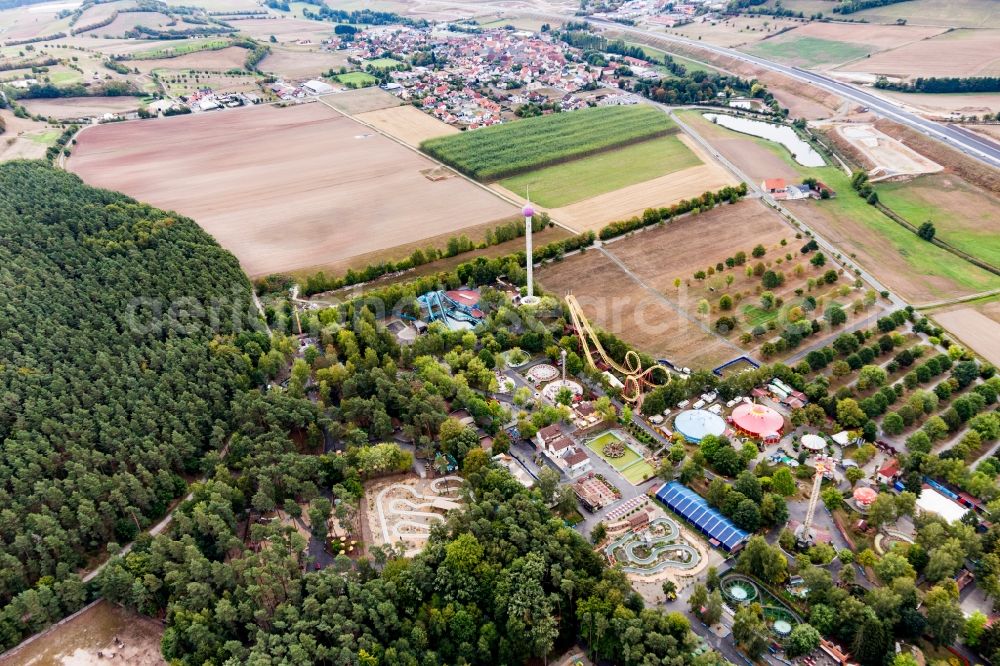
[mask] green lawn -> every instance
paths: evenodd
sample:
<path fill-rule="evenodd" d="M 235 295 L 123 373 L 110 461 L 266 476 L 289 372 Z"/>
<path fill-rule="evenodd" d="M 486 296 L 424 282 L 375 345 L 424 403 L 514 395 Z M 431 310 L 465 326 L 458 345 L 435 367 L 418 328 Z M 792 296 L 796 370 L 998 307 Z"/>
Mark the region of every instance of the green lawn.
<path fill-rule="evenodd" d="M 26 134 L 25 137 L 36 143 L 47 145 L 53 145 L 61 134 L 61 130 L 47 130 L 38 134 Z"/>
<path fill-rule="evenodd" d="M 638 485 L 644 481 L 655 476 L 655 470 L 648 462 L 642 461 L 626 469 L 622 474 L 624 478 L 634 485 Z"/>
<path fill-rule="evenodd" d="M 782 308 L 773 308 L 770 310 L 766 310 L 756 305 L 751 304 L 743 307 L 742 312 L 748 324 L 751 328 L 760 325 L 766 325 L 766 323 L 777 318 L 781 314 Z"/>
<path fill-rule="evenodd" d="M 593 451 L 617 470 L 619 471 L 639 461 L 641 457 L 627 446 L 625 448 L 625 454 L 619 458 L 609 458 L 604 455 L 604 449 L 607 445 L 621 440 L 612 433 L 608 432 L 603 434 L 587 443 L 587 447 Z"/>
<path fill-rule="evenodd" d="M 378 58 L 376 59 L 368 60 L 364 62 L 365 67 L 370 66 L 376 69 L 389 69 L 405 64 L 400 61 L 390 58 Z"/>
<path fill-rule="evenodd" d="M 938 237 L 965 252 L 1000 268 L 1000 201 L 954 176 L 930 175 L 906 182 L 888 183 L 876 186 L 882 203 L 915 226 L 930 220 L 935 226 Z"/>
<path fill-rule="evenodd" d="M 52 84 L 61 85 L 80 82 L 83 79 L 82 74 L 74 70 L 68 70 L 64 71 L 54 71 L 49 73 L 49 78 Z"/>
<path fill-rule="evenodd" d="M 544 207 L 559 207 L 667 174 L 701 164 L 700 159 L 675 134 L 631 145 L 618 149 L 525 173 L 505 179 L 500 184 L 521 196 L 530 188 L 531 199 Z"/>
<path fill-rule="evenodd" d="M 814 67 L 819 65 L 838 64 L 864 57 L 875 50 L 862 44 L 836 41 L 810 37 L 799 37 L 785 40 L 779 38 L 762 41 L 745 50 L 750 53 L 773 60 L 805 67 Z"/>
<path fill-rule="evenodd" d="M 168 47 L 164 47 L 138 52 L 132 55 L 132 59 L 157 59 L 169 56 L 176 56 L 204 50 L 215 50 L 225 48 L 231 43 L 227 40 L 213 39 L 201 39 L 199 40 L 183 41 L 173 44 Z"/>
<path fill-rule="evenodd" d="M 374 76 L 365 72 L 351 72 L 344 74 L 340 74 L 334 78 L 341 83 L 347 85 L 353 85 L 359 87 L 364 87 L 374 85 L 377 80 Z"/>

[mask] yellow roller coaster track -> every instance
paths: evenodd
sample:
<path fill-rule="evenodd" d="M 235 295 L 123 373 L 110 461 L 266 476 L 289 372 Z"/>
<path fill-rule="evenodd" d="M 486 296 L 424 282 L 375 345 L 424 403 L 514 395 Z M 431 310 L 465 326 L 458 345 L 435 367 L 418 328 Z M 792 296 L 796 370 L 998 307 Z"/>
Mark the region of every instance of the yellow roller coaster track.
<path fill-rule="evenodd" d="M 624 376 L 624 388 L 622 392 L 622 399 L 630 403 L 639 403 L 645 387 L 654 385 L 650 380 L 652 373 L 658 370 L 669 378 L 669 373 L 666 368 L 657 364 L 643 370 L 639 354 L 632 350 L 626 352 L 623 365 L 616 362 L 605 350 L 575 296 L 568 294 L 565 298 L 573 325 L 589 365 L 595 369 L 599 369 L 595 360 L 595 355 L 606 365 Z"/>

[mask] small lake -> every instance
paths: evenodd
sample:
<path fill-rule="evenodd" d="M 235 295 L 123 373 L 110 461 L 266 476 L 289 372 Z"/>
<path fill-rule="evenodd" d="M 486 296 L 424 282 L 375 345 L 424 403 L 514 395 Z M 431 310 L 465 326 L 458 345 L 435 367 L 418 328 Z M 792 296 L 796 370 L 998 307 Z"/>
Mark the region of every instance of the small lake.
<path fill-rule="evenodd" d="M 703 114 L 705 118 L 722 126 L 735 131 L 755 136 L 779 143 L 789 150 L 796 162 L 803 166 L 810 167 L 822 167 L 826 164 L 822 156 L 806 142 L 797 135 L 793 128 L 786 126 L 761 121 L 721 114 Z"/>

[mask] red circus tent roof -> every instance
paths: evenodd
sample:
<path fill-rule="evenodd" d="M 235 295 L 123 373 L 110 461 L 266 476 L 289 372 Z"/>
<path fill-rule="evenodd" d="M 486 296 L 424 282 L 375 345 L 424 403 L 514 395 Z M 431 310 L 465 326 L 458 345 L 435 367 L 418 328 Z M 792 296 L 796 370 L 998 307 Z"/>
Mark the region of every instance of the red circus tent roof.
<path fill-rule="evenodd" d="M 738 429 L 750 435 L 758 437 L 769 434 L 782 432 L 784 424 L 784 419 L 778 412 L 764 405 L 743 403 L 735 408 L 731 415 L 732 422 Z"/>

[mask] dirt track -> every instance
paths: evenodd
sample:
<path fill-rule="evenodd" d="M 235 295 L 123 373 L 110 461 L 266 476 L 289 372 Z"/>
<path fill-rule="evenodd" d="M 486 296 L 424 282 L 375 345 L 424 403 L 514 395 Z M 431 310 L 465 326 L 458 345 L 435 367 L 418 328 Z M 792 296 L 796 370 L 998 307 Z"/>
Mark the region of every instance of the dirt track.
<path fill-rule="evenodd" d="M 514 207 L 458 177 L 433 182 L 420 173 L 434 166 L 432 162 L 317 103 L 284 109 L 268 106 L 156 120 L 94 126 L 83 131 L 68 167 L 93 185 L 121 190 L 139 199 L 193 218 L 236 256 L 251 276 L 318 266 L 362 254 L 460 230 L 514 214 Z"/>

